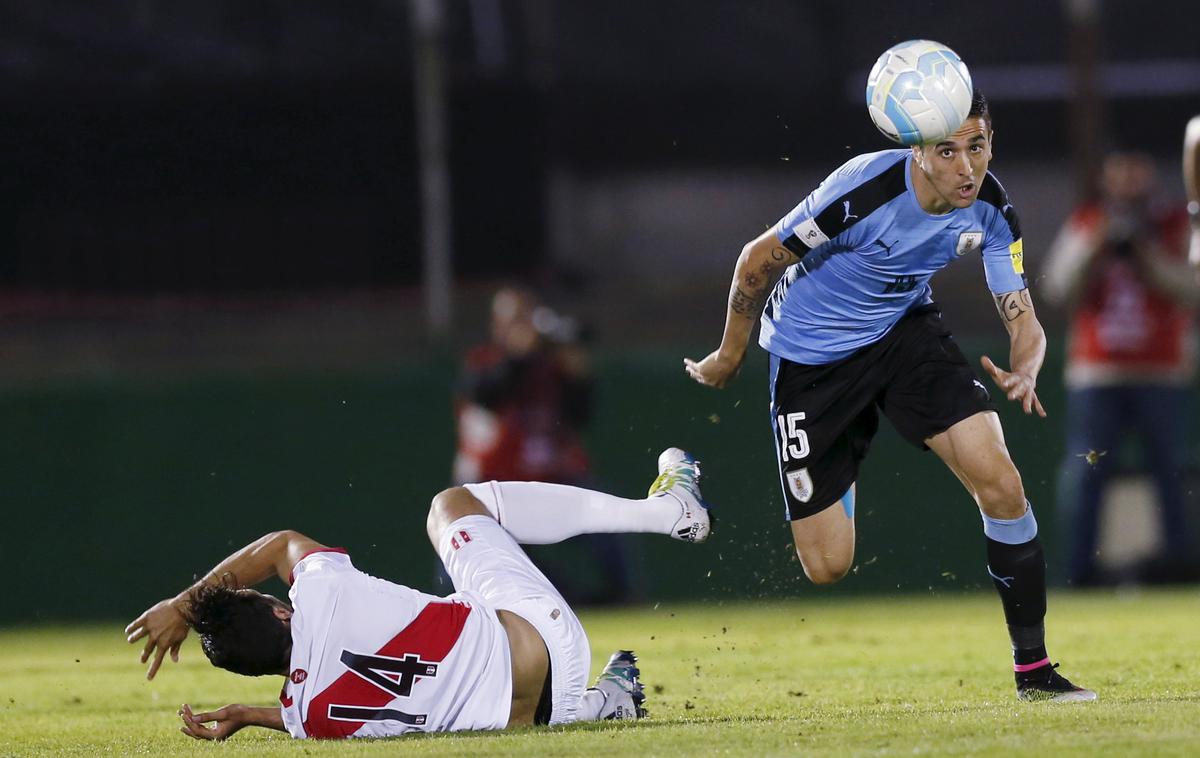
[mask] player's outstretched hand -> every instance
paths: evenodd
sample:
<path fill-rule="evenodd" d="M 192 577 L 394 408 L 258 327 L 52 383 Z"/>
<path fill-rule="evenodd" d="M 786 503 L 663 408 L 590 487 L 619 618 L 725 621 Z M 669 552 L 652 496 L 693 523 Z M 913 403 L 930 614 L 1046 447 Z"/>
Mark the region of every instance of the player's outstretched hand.
<path fill-rule="evenodd" d="M 212 712 L 194 714 L 189 704 L 183 704 L 178 712 L 183 724 L 180 731 L 198 740 L 223 741 L 252 722 L 246 718 L 247 707 L 239 704 L 231 704 Z M 208 722 L 214 722 L 212 727 L 206 726 Z"/>
<path fill-rule="evenodd" d="M 162 663 L 165 656 L 169 651 L 172 661 L 178 662 L 180 646 L 186 638 L 189 629 L 187 621 L 176 605 L 177 599 L 167 599 L 157 603 L 145 611 L 125 628 L 128 642 L 132 644 L 145 637 L 146 641 L 140 660 L 144 665 L 153 655 L 153 659 L 147 671 L 147 679 L 153 679 Z"/>
<path fill-rule="evenodd" d="M 1020 401 L 1026 415 L 1035 412 L 1044 419 L 1047 415 L 1036 394 L 1036 380 L 1031 376 L 1024 373 L 1006 371 L 1000 368 L 987 356 L 982 356 L 981 364 L 991 377 L 996 385 L 1006 393 L 1009 400 Z"/>
<path fill-rule="evenodd" d="M 691 378 L 701 384 L 719 389 L 724 387 L 737 376 L 740 369 L 741 360 L 735 360 L 722 356 L 721 351 L 717 350 L 698 362 L 688 358 L 684 358 L 684 367 Z"/>

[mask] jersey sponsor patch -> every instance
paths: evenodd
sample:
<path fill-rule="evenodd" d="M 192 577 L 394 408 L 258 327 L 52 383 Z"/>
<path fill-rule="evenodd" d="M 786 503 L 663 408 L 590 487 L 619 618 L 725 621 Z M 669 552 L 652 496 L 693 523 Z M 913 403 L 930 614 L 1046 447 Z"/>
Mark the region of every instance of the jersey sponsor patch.
<path fill-rule="evenodd" d="M 814 493 L 814 489 L 812 479 L 806 467 L 798 470 L 787 472 L 786 477 L 790 492 L 797 501 L 805 503 L 809 501 Z"/>
<path fill-rule="evenodd" d="M 796 226 L 793 233 L 800 241 L 810 249 L 813 249 L 829 241 L 829 239 L 821 230 L 814 219 L 807 219 Z"/>
<path fill-rule="evenodd" d="M 1013 270 L 1016 274 L 1024 275 L 1023 264 L 1023 250 L 1022 239 L 1019 238 L 1009 245 L 1009 250 L 1010 258 Z"/>
<path fill-rule="evenodd" d="M 969 231 L 960 233 L 956 247 L 956 256 L 962 256 L 977 251 L 981 246 L 983 238 L 983 231 Z"/>

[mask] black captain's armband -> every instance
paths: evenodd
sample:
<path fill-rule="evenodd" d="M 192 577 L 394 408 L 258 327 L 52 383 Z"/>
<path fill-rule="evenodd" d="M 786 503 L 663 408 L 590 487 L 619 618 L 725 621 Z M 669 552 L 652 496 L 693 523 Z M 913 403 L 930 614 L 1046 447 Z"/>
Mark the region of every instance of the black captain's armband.
<path fill-rule="evenodd" d="M 899 160 L 893 166 L 856 186 L 830 203 L 812 219 L 800 224 L 783 242 L 783 246 L 801 258 L 811 250 L 833 239 L 857 222 L 906 191 L 906 160 Z"/>

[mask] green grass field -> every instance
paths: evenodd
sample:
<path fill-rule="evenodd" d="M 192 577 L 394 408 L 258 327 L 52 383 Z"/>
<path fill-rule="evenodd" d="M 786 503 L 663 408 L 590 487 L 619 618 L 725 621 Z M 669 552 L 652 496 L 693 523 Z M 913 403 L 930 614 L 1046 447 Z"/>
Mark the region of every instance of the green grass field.
<path fill-rule="evenodd" d="M 123 643 L 120 622 L 104 627 L 0 629 L 0 755 L 392 755 L 402 751 L 411 755 L 735 755 L 1022 754 L 1198 755 L 1200 746 L 1200 593 L 1189 591 L 1058 595 L 1051 598 L 1050 651 L 1068 676 L 1100 691 L 1101 701 L 1090 704 L 1028 704 L 1015 701 L 999 602 L 990 595 L 838 599 L 835 593 L 813 591 L 814 600 L 783 603 L 683 605 L 584 613 L 597 669 L 613 649 L 629 646 L 640 655 L 652 717 L 641 722 L 405 738 L 403 742 L 299 743 L 280 734 L 248 729 L 224 744 L 197 743 L 176 732 L 175 711 L 184 700 L 205 709 L 235 701 L 263 704 L 275 702 L 279 678 L 246 679 L 210 668 L 192 640 L 178 665 L 168 664 L 155 682 L 145 682 L 135 649 Z"/>

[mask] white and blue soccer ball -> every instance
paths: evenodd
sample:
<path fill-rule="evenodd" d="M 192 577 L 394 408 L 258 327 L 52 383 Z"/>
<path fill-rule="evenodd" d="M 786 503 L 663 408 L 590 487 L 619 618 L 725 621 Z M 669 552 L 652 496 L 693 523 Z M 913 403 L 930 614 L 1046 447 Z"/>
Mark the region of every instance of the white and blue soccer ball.
<path fill-rule="evenodd" d="M 973 86 L 969 71 L 959 56 L 943 44 L 927 40 L 910 40 L 891 47 L 878 58 L 867 79 L 866 100 L 871 119 L 879 130 L 892 140 L 904 145 L 916 145 L 940 141 L 958 129 L 967 117 L 973 97 Z"/>

